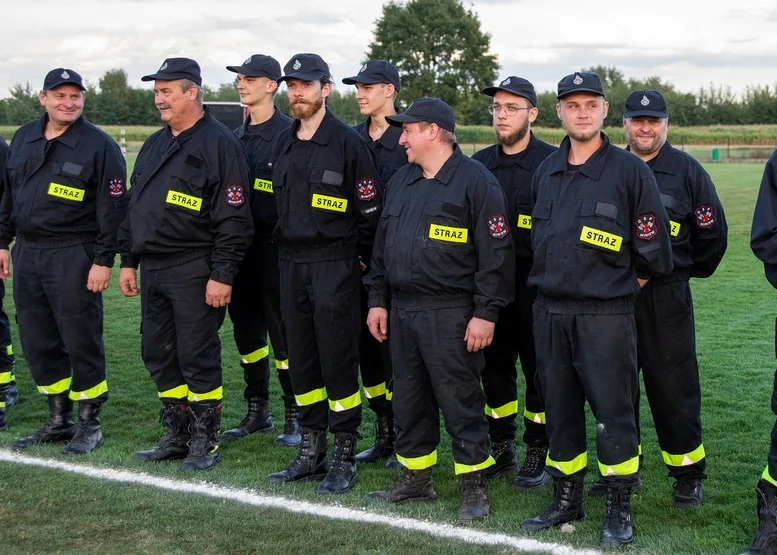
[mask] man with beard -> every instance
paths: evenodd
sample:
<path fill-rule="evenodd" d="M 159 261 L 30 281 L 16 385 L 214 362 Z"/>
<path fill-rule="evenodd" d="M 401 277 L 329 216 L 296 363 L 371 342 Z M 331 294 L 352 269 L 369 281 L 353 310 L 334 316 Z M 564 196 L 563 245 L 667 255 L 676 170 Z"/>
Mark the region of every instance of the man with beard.
<path fill-rule="evenodd" d="M 268 483 L 281 483 L 302 480 L 324 480 L 315 488 L 318 493 L 342 493 L 351 489 L 357 480 L 355 461 L 356 434 L 361 421 L 361 398 L 358 379 L 358 355 L 361 324 L 360 320 L 361 272 L 359 257 L 369 257 L 380 213 L 381 199 L 378 173 L 368 146 L 356 131 L 334 117 L 324 104 L 333 87 L 328 65 L 316 54 L 300 53 L 289 60 L 279 81 L 286 81 L 294 123 L 276 141 L 273 156 L 273 187 L 278 209 L 278 223 L 272 235 L 279 245 L 282 315 L 288 343 L 290 373 L 299 411 L 301 438 L 297 456 L 285 470 L 267 476 Z M 327 463 L 327 428 L 335 435 L 331 469 Z"/>
<path fill-rule="evenodd" d="M 608 107 L 598 75 L 583 72 L 565 76 L 559 83 L 557 113 L 567 134 L 556 153 L 550 155 L 536 172 L 532 182 L 532 242 L 534 261 L 527 283 L 538 291 L 533 311 L 537 365 L 547 418 L 549 449 L 546 464 L 555 486 L 554 500 L 540 516 L 522 522 L 522 530 L 537 531 L 584 518 L 583 481 L 587 468 L 585 409 L 586 399 L 597 421 L 597 448 L 599 469 L 607 482 L 606 516 L 602 527 L 601 546 L 618 546 L 633 542 L 631 491 L 638 481 L 638 443 L 633 404 L 637 389 L 637 353 L 634 302 L 642 287 L 651 276 L 668 274 L 672 268 L 669 222 L 653 175 L 643 161 L 612 144 L 601 131 Z"/>
<path fill-rule="evenodd" d="M 516 76 L 508 76 L 498 86 L 484 88 L 483 93 L 494 98 L 489 110 L 492 114 L 498 144 L 476 152 L 472 158 L 483 163 L 497 178 L 508 199 L 508 223 L 513 233 L 516 257 L 515 300 L 502 310 L 495 330 L 493 343 L 485 349 L 485 367 L 481 378 L 487 402 L 486 411 L 488 418 L 492 454 L 496 462 L 486 473 L 489 480 L 513 472 L 517 467 L 514 442 L 517 428 L 516 417 L 518 406 L 516 363 L 519 356 L 525 380 L 524 434 L 523 441 L 526 446 L 525 460 L 512 485 L 521 490 L 542 487 L 551 477 L 544 471 L 548 445 L 543 404 L 536 383 L 536 362 L 532 329 L 532 307 L 537 291 L 527 286 L 526 282 L 532 263 L 531 236 L 531 179 L 542 161 L 558 149 L 537 139 L 529 129 L 538 116 L 536 91 L 530 81 Z"/>
<path fill-rule="evenodd" d="M 667 141 L 668 117 L 666 102 L 659 92 L 652 90 L 639 90 L 631 93 L 626 102 L 623 122 L 630 150 L 650 167 L 656 179 L 664 206 L 670 219 L 674 269 L 671 274 L 651 279 L 642 290 L 636 301 L 637 355 L 663 458 L 670 477 L 675 479 L 673 503 L 675 507 L 696 507 L 702 503 L 702 481 L 705 477 L 706 457 L 702 441 L 701 396 L 695 338 L 693 304 L 689 282 L 689 278 L 706 278 L 713 274 L 725 253 L 727 245 L 727 226 L 723 208 L 709 175 L 693 157 L 675 148 Z M 604 493 L 607 489 L 602 479 L 589 489 L 589 494 Z M 635 403 L 635 419 L 639 431 L 639 395 Z"/>
<path fill-rule="evenodd" d="M 354 128 L 365 140 L 375 156 L 383 193 L 389 180 L 399 168 L 407 164 L 407 154 L 399 143 L 401 129 L 390 125 L 385 117 L 397 114 L 394 104 L 400 84 L 398 71 L 394 65 L 384 60 L 370 60 L 363 65 L 357 75 L 343 79 L 342 83 L 355 85 L 357 90 L 356 97 L 361 113 L 368 118 Z M 360 367 L 364 392 L 370 408 L 376 413 L 376 435 L 374 443 L 367 449 L 356 455 L 356 462 L 372 462 L 388 457 L 387 468 L 399 468 L 394 451 L 395 432 L 392 405 L 392 380 L 391 363 L 388 344 L 377 342 L 366 327 L 367 309 L 367 290 L 363 287 L 362 302 L 362 324 L 360 352 Z M 369 258 L 364 258 L 365 265 L 369 265 Z"/>

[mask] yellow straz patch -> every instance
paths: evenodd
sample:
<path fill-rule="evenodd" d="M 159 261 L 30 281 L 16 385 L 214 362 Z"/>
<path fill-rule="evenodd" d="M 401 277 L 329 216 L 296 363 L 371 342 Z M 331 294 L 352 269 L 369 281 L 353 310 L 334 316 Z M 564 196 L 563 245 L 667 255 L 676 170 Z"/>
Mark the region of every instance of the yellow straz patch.
<path fill-rule="evenodd" d="M 267 180 L 256 178 L 254 184 L 254 189 L 270 194 L 274 194 L 273 185 L 272 187 L 272 182 Z"/>
<path fill-rule="evenodd" d="M 431 224 L 429 231 L 429 238 L 442 241 L 458 243 L 466 243 L 468 236 L 468 229 L 442 226 L 435 224 Z"/>
<path fill-rule="evenodd" d="M 616 252 L 619 252 L 622 244 L 622 237 L 586 226 L 583 226 L 580 237 L 580 241 Z"/>
<path fill-rule="evenodd" d="M 345 212 L 347 207 L 348 199 L 343 198 L 326 196 L 324 195 L 314 194 L 312 198 L 311 205 L 312 207 L 325 210 L 340 212 Z"/>
<path fill-rule="evenodd" d="M 532 219 L 530 215 L 519 214 L 518 218 L 517 227 L 525 229 L 532 229 Z"/>
<path fill-rule="evenodd" d="M 201 198 L 184 194 L 185 193 L 169 190 L 166 199 L 167 203 L 183 207 L 199 213 L 201 208 L 202 200 Z"/>
<path fill-rule="evenodd" d="M 84 200 L 85 194 L 85 190 L 67 186 L 52 182 L 51 181 L 48 191 L 48 195 L 80 202 Z"/>
<path fill-rule="evenodd" d="M 670 228 L 671 236 L 675 237 L 678 236 L 681 228 L 681 224 L 677 222 L 673 221 L 670 220 Z"/>

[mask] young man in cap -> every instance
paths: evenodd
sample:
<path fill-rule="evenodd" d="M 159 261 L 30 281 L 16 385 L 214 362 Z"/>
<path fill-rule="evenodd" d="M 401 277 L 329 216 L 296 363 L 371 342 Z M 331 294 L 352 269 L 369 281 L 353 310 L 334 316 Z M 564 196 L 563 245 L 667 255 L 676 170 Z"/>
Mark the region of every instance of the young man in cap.
<path fill-rule="evenodd" d="M 14 359 L 11 338 L 11 329 L 9 319 L 2 305 L 2 301 L 5 296 L 5 287 L 4 280 L 0 280 L 0 431 L 5 430 L 7 426 L 6 410 L 18 402 L 19 395 L 14 374 Z M 5 188 L 6 170 L 9 148 L 4 138 L 0 136 L 0 206 Z"/>
<path fill-rule="evenodd" d="M 278 80 L 286 81 L 293 121 L 289 130 L 278 136 L 273 155 L 273 184 L 278 210 L 278 223 L 273 234 L 280 247 L 281 307 L 288 344 L 292 383 L 298 405 L 301 440 L 297 456 L 286 469 L 266 477 L 272 483 L 324 479 L 315 489 L 320 493 L 342 493 L 352 488 L 357 479 L 355 461 L 356 435 L 361 419 L 361 398 L 358 379 L 358 354 L 360 322 L 360 257 L 369 256 L 381 208 L 379 177 L 369 148 L 356 131 L 337 119 L 326 109 L 325 99 L 331 93 L 332 81 L 327 64 L 317 54 L 301 53 L 291 58 L 284 68 L 284 76 Z M 335 435 L 331 469 L 327 463 L 327 428 Z"/>
<path fill-rule="evenodd" d="M 485 359 L 482 350 L 491 343 L 498 314 L 513 298 L 514 255 L 504 196 L 494 176 L 486 168 L 464 155 L 455 142 L 453 109 L 438 98 L 423 98 L 415 100 L 406 113 L 388 117 L 390 124 L 403 127 L 400 143 L 405 147 L 410 163 L 395 174 L 390 183 L 373 254 L 372 267 L 365 281 L 369 291 L 368 329 L 379 342 L 389 338 L 394 370 L 394 407 L 398 433 L 395 446 L 398 460 L 404 467 L 403 477 L 388 490 L 370 493 L 368 498 L 392 502 L 433 500 L 437 497 L 431 481 L 439 440 L 439 408 L 451 437 L 456 476 L 460 476 L 462 499 L 458 520 L 482 520 L 491 513 L 485 471 L 495 463 L 490 455 L 484 393 L 479 385 Z"/>
<path fill-rule="evenodd" d="M 395 66 L 384 60 L 370 60 L 362 66 L 357 75 L 341 80 L 345 84 L 355 85 L 357 89 L 356 99 L 359 104 L 361 114 L 368 117 L 365 121 L 355 127 L 370 147 L 375 157 L 383 193 L 389 180 L 399 168 L 407 164 L 407 155 L 399 143 L 401 129 L 390 125 L 385 117 L 397 114 L 394 104 L 400 86 L 399 75 Z M 367 307 L 367 291 L 363 288 L 362 301 L 362 331 L 360 350 L 360 366 L 364 391 L 370 407 L 376 414 L 376 435 L 374 443 L 367 449 L 356 455 L 357 462 L 373 462 L 388 457 L 387 468 L 399 468 L 393 451 L 395 435 L 392 402 L 392 382 L 391 363 L 388 345 L 377 342 L 366 327 Z M 368 257 L 364 263 L 369 264 Z"/>
<path fill-rule="evenodd" d="M 554 480 L 555 498 L 542 514 L 521 524 L 523 530 L 536 531 L 583 518 L 583 481 L 587 468 L 585 405 L 588 401 L 597 422 L 598 466 L 607 483 L 606 515 L 602 528 L 601 546 L 619 546 L 633 541 L 631 491 L 638 481 L 638 443 L 633 403 L 637 392 L 637 352 L 634 302 L 646 280 L 655 275 L 667 275 L 672 269 L 669 223 L 654 176 L 640 159 L 613 145 L 601 131 L 608 108 L 598 75 L 580 72 L 564 77 L 559 83 L 557 113 L 567 134 L 558 151 L 550 155 L 536 172 L 532 182 L 532 245 L 535 259 L 527 283 L 539 291 L 534 306 L 534 333 L 538 372 L 545 405 L 549 443 L 547 470 Z"/>
<path fill-rule="evenodd" d="M 674 269 L 670 274 L 650 279 L 636 299 L 637 356 L 664 461 L 670 477 L 675 478 L 673 504 L 677 507 L 695 507 L 701 504 L 706 457 L 702 441 L 701 396 L 695 339 L 693 304 L 689 282 L 690 277 L 705 278 L 713 274 L 725 253 L 727 245 L 727 226 L 723 208 L 709 175 L 693 157 L 675 148 L 667 141 L 668 117 L 666 102 L 661 94 L 653 90 L 639 90 L 631 93 L 626 101 L 623 122 L 630 150 L 650 167 L 656 179 L 664 206 L 669 217 Z M 602 479 L 589 489 L 589 494 L 607 491 Z M 639 432 L 639 395 L 635 404 L 635 420 Z"/>
<path fill-rule="evenodd" d="M 536 362 L 532 329 L 532 307 L 537 291 L 527 286 L 526 282 L 532 263 L 531 236 L 531 179 L 541 162 L 557 148 L 537 139 L 529 129 L 538 116 L 536 91 L 530 81 L 516 76 L 509 76 L 496 86 L 484 88 L 483 93 L 494 98 L 489 110 L 492 114 L 497 143 L 473 154 L 473 158 L 484 164 L 497 178 L 508 199 L 508 224 L 512 230 L 516 257 L 515 300 L 502 310 L 492 344 L 484 350 L 486 364 L 482 375 L 492 452 L 496 462 L 487 472 L 487 477 L 492 479 L 517 470 L 514 440 L 517 429 L 518 396 L 516 380 L 516 363 L 519 357 L 525 380 L 524 434 L 525 460 L 513 483 L 518 490 L 542 487 L 551 477 L 544 471 L 548 445 L 543 404 L 536 383 Z"/>
<path fill-rule="evenodd" d="M 101 292 L 109 286 L 111 270 L 118 247 L 116 237 L 118 225 L 126 213 L 126 166 L 118 145 L 106 134 L 82 118 L 86 91 L 81 76 L 71 69 L 57 68 L 47 73 L 39 99 L 46 112 L 40 119 L 27 123 L 16 132 L 10 149 L 0 213 L 0 279 L 10 277 L 9 244 L 16 238 L 12 254 L 15 268 L 14 298 L 17 321 L 25 357 L 39 391 L 48 397 L 50 420 L 32 435 L 15 441 L 13 448 L 19 450 L 44 442 L 69 441 L 62 453 L 80 454 L 89 452 L 103 443 L 99 415 L 108 395 L 103 337 L 103 309 Z M 78 425 L 73 425 L 73 401 L 78 401 Z"/>
<path fill-rule="evenodd" d="M 224 318 L 238 266 L 252 240 L 253 224 L 246 196 L 251 185 L 245 151 L 233 133 L 209 114 L 202 104 L 203 92 L 199 64 L 188 58 L 167 58 L 157 72 L 140 79 L 154 82 L 155 103 L 166 126 L 148 138 L 139 152 L 132 178 L 132 194 L 128 214 L 120 229 L 122 264 L 119 284 L 124 296 L 138 296 L 136 269 L 141 265 L 142 358 L 156 386 L 161 404 L 161 420 L 167 431 L 153 449 L 136 452 L 135 459 L 150 461 L 184 459 L 183 470 L 208 470 L 220 460 L 219 436 L 222 390 L 221 346 L 218 331 Z"/>
<path fill-rule="evenodd" d="M 250 113 L 242 126 L 236 129 L 235 133 L 245 147 L 251 172 L 252 188 L 247 191 L 254 223 L 254 239 L 241 264 L 233 285 L 232 300 L 228 306 L 246 385 L 244 395 L 248 405 L 247 414 L 238 426 L 223 433 L 222 440 L 238 439 L 255 432 L 273 433 L 274 427 L 269 409 L 269 382 L 270 376 L 268 334 L 272 342 L 275 365 L 283 392 L 285 416 L 283 433 L 273 443 L 280 446 L 294 446 L 300 442 L 296 414 L 297 409 L 288 369 L 288 357 L 281 331 L 280 292 L 277 245 L 272 241 L 272 232 L 277 222 L 277 212 L 272 183 L 272 150 L 277 136 L 289 127 L 291 120 L 275 107 L 273 100 L 278 88 L 277 80 L 281 77 L 281 68 L 277 60 L 265 55 L 253 54 L 240 66 L 227 66 L 227 70 L 237 73 L 237 87 L 242 103 L 249 107 Z"/>

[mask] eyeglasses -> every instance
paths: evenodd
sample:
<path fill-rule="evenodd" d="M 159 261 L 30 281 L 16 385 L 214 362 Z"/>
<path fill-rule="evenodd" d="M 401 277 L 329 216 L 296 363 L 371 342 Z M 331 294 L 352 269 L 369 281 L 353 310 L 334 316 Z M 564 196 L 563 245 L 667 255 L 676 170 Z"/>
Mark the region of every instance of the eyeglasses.
<path fill-rule="evenodd" d="M 496 103 L 489 106 L 488 109 L 489 113 L 493 115 L 497 115 L 504 110 L 508 116 L 513 116 L 517 114 L 520 110 L 531 110 L 533 107 L 521 107 L 514 104 L 501 105 Z"/>

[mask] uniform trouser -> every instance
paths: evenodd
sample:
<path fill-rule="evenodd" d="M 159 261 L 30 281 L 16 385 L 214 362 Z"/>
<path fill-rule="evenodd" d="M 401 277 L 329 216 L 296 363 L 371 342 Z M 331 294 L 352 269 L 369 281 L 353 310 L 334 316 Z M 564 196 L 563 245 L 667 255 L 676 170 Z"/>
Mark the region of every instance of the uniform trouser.
<path fill-rule="evenodd" d="M 159 397 L 164 401 L 170 400 L 219 403 L 223 395 L 222 383 L 221 346 L 218 332 L 226 313 L 225 307 L 213 308 L 205 303 L 206 286 L 211 272 L 209 255 L 181 264 L 161 269 L 147 269 L 141 260 L 142 356 L 145 365 L 157 387 Z"/>
<path fill-rule="evenodd" d="M 364 392 L 371 410 L 379 415 L 385 414 L 392 415 L 392 406 L 391 402 L 393 394 L 390 349 L 388 341 L 379 342 L 372 336 L 366 323 L 368 313 L 367 300 L 368 295 L 366 289 L 362 286 L 361 301 L 361 336 L 359 352 L 359 362 Z"/>
<path fill-rule="evenodd" d="M 670 477 L 705 478 L 706 458 L 702 442 L 701 395 L 696 351 L 693 308 L 690 288 L 687 280 L 664 283 L 649 284 L 644 287 L 635 304 L 638 345 L 638 363 L 642 371 L 646 395 L 654 420 L 660 448 Z M 639 429 L 639 395 L 636 396 L 635 417 Z"/>
<path fill-rule="evenodd" d="M 495 328 L 492 344 L 484 350 L 485 366 L 482 377 L 483 389 L 486 395 L 486 413 L 488 418 L 491 443 L 515 439 L 517 425 L 518 399 L 516 379 L 516 363 L 519 356 L 525 380 L 525 405 L 523 413 L 524 429 L 523 440 L 525 444 L 533 446 L 547 446 L 547 436 L 545 426 L 545 414 L 542 400 L 537 387 L 536 359 L 532 326 L 532 306 L 536 296 L 536 289 L 526 286 L 526 278 L 530 269 L 529 264 L 518 264 L 516 270 L 516 299 L 502 310 Z"/>
<path fill-rule="evenodd" d="M 5 296 L 5 283 L 0 280 L 0 387 L 15 381 L 14 370 L 14 358 L 11 337 L 11 331 L 9 319 L 3 307 L 3 300 Z M 5 399 L 0 399 L 0 408 L 4 408 Z"/>
<path fill-rule="evenodd" d="M 771 431 L 771 438 L 770 447 L 768 455 L 768 463 L 762 474 L 762 479 L 777 487 L 777 419 Z M 777 371 L 775 371 L 771 401 L 771 408 L 773 413 L 777 418 Z M 777 358 L 777 318 L 775 321 L 775 355 Z"/>
<path fill-rule="evenodd" d="M 437 464 L 437 448 L 440 438 L 439 410 L 442 411 L 446 429 L 452 440 L 452 451 L 456 475 L 485 469 L 495 463 L 489 453 L 488 422 L 484 412 L 485 396 L 480 386 L 481 374 L 485 363 L 482 351 L 469 353 L 463 340 L 467 325 L 475 310 L 471 306 L 410 311 L 393 307 L 390 314 L 390 343 L 394 374 L 394 410 L 397 433 L 395 448 L 399 462 L 411 470 L 422 470 Z"/>
<path fill-rule="evenodd" d="M 354 256 L 344 259 L 309 262 L 280 261 L 281 293 L 281 307 L 289 354 L 290 374 L 298 408 L 298 421 L 301 427 L 322 432 L 328 428 L 333 433 L 355 433 L 361 422 L 361 400 L 358 377 L 358 353 L 360 329 L 360 305 L 361 283 L 358 257 Z"/>
<path fill-rule="evenodd" d="M 541 389 L 544 396 L 549 442 L 546 470 L 555 478 L 586 474 L 587 468 L 585 404 L 587 400 L 597 421 L 597 449 L 599 470 L 607 481 L 635 482 L 638 470 L 638 443 L 634 412 L 634 399 L 637 389 L 636 327 L 633 314 L 586 314 L 550 312 L 549 308 L 538 300 L 534 306 L 534 332 Z"/>
<path fill-rule="evenodd" d="M 105 355 L 103 343 L 103 306 L 101 294 L 90 292 L 87 288 L 88 275 L 93 263 L 94 243 L 48 248 L 38 248 L 18 240 L 13 248 L 14 276 L 14 300 L 22 348 L 38 390 L 45 395 L 67 394 L 74 401 L 103 400 L 108 398 Z"/>
<path fill-rule="evenodd" d="M 268 335 L 272 344 L 275 363 L 285 400 L 293 401 L 293 393 L 288 368 L 288 356 L 281 330 L 280 295 L 280 282 L 278 264 L 278 247 L 269 240 L 257 238 L 247 252 L 234 281 L 231 301 L 227 309 L 233 324 L 234 337 L 241 360 L 246 385 L 243 396 L 247 399 L 256 398 L 269 401 L 269 381 L 270 373 Z"/>

